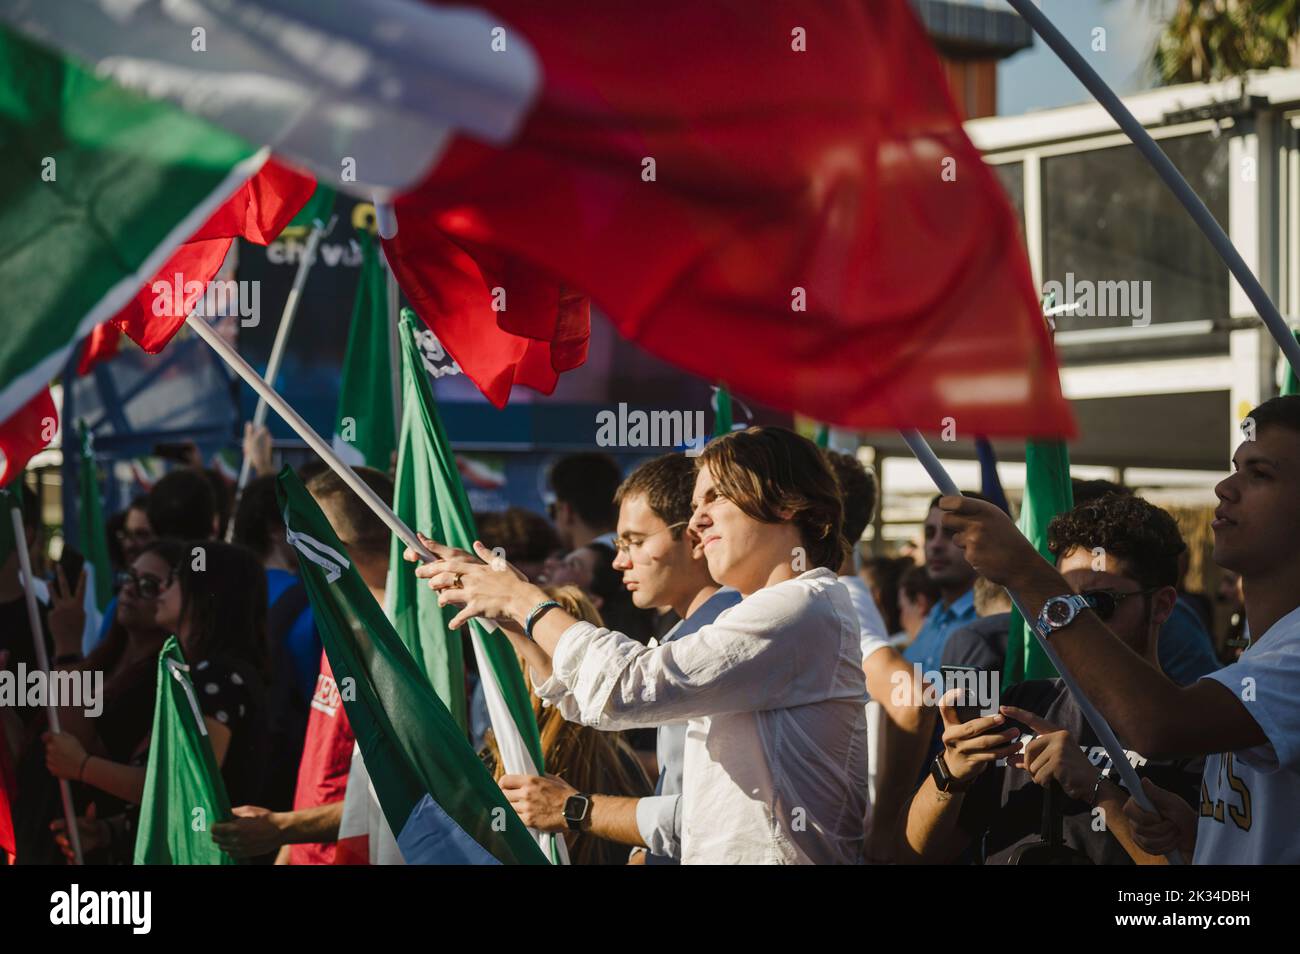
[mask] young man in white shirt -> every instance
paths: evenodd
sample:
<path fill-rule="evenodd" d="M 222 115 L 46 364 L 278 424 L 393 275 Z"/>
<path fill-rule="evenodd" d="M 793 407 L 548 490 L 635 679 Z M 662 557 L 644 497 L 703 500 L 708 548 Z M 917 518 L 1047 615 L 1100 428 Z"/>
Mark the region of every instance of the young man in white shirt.
<path fill-rule="evenodd" d="M 688 531 L 696 468 L 692 459 L 675 452 L 641 464 L 620 486 L 614 498 L 619 510 L 615 566 L 623 575 L 623 582 L 638 609 L 670 607 L 681 620 L 661 642 L 687 638 L 716 619 L 720 612 L 741 600 L 736 590 L 721 589 L 711 576 L 696 539 Z M 646 864 L 671 863 L 680 858 L 682 786 L 685 722 L 659 727 L 657 749 L 659 776 L 654 796 L 639 798 L 580 792 L 562 779 L 553 776 L 503 775 L 500 785 L 521 819 L 531 828 L 543 831 L 581 830 L 612 841 L 648 849 Z"/>
<path fill-rule="evenodd" d="M 817 447 L 786 429 L 765 427 L 733 432 L 710 442 L 699 459 L 690 528 L 698 536 L 712 578 L 739 591 L 745 599 L 689 638 L 648 649 L 625 636 L 575 620 L 501 562 L 496 568 L 447 551 L 415 572 L 440 591 L 440 602 L 462 605 L 453 627 L 479 616 L 500 620 L 516 648 L 529 660 L 539 695 L 560 706 L 567 718 L 609 730 L 687 721 L 682 808 L 682 863 L 855 863 L 862 857 L 866 783 L 865 694 L 856 611 L 835 573 L 843 562 L 842 513 L 837 485 Z M 480 557 L 491 560 L 491 552 L 476 545 Z"/>
<path fill-rule="evenodd" d="M 1146 782 L 1160 820 L 1127 804 L 1140 848 L 1156 855 L 1175 847 L 1200 864 L 1283 864 L 1300 862 L 1300 831 L 1295 810 L 1300 801 L 1300 532 L 1300 396 L 1284 396 L 1263 403 L 1242 422 L 1245 438 L 1233 456 L 1234 471 L 1214 488 L 1220 502 L 1213 521 L 1215 563 L 1241 575 L 1249 632 L 1260 634 L 1238 662 L 1181 689 L 1115 637 L 1089 608 L 1079 606 L 1057 571 L 1039 557 L 1001 511 L 977 501 L 944 497 L 945 520 L 973 566 L 992 580 L 1007 586 L 1050 640 L 1069 672 L 1119 736 L 1150 756 L 1207 755 L 1198 813 Z"/>

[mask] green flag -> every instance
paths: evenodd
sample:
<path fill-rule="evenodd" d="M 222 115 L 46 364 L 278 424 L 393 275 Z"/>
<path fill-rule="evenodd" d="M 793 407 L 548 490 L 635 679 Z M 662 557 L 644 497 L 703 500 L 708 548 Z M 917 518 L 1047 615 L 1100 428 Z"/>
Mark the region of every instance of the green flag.
<path fill-rule="evenodd" d="M 362 250 L 360 277 L 351 317 L 340 385 L 340 394 L 332 449 L 352 467 L 363 464 L 385 472 L 389 471 L 396 442 L 392 381 L 393 368 L 390 353 L 387 283 L 376 240 L 366 230 L 358 230 L 358 237 Z"/>
<path fill-rule="evenodd" d="M 175 635 L 167 639 L 159 656 L 155 709 L 144 792 L 141 804 L 134 858 L 134 864 L 232 865 L 238 862 L 217 847 L 211 837 L 211 825 L 232 818 L 230 804 L 189 674 L 189 670 Z"/>
<path fill-rule="evenodd" d="M 298 552 L 300 573 L 352 730 L 383 812 L 407 864 L 452 863 L 547 863 L 544 856 L 444 706 L 367 587 L 326 518 L 294 472 L 285 467 L 277 482 L 288 540 Z"/>
<path fill-rule="evenodd" d="M 733 428 L 734 418 L 732 398 L 727 388 L 720 384 L 714 387 L 715 403 L 715 408 L 713 436 L 718 437 L 730 433 Z"/>
<path fill-rule="evenodd" d="M 222 202 L 266 160 L 245 141 L 165 103 L 149 101 L 0 25 L 0 231 L 6 253 L 0 256 L 0 307 L 5 333 L 0 339 L 0 421 L 20 409 L 63 368 L 73 345 L 122 308 L 161 269 L 176 246 L 196 231 Z"/>
<path fill-rule="evenodd" d="M 86 592 L 88 598 L 93 595 L 94 608 L 102 614 L 112 597 L 112 570 L 109 555 L 92 436 L 82 420 L 77 427 L 81 451 L 79 470 L 79 515 L 80 539 L 88 577 Z M 75 587 L 77 581 L 69 579 L 68 584 Z"/>
<path fill-rule="evenodd" d="M 513 774 L 542 774 L 544 767 L 539 736 L 530 696 L 514 651 L 507 639 L 484 629 L 480 620 L 471 622 L 471 637 L 492 725 L 507 771 Z M 442 544 L 472 552 L 477 533 L 468 499 L 449 443 L 436 414 L 429 414 L 428 457 L 426 462 L 431 523 L 414 525 Z M 415 348 L 417 329 L 424 339 L 423 328 L 411 309 L 403 309 L 399 330 L 405 352 Z M 431 393 L 426 406 L 432 411 Z"/>
<path fill-rule="evenodd" d="M 400 323 L 403 412 L 396 469 L 393 510 L 406 525 L 432 532 L 440 541 L 452 537 L 451 520 L 440 511 L 458 502 L 448 490 L 443 468 L 448 462 L 458 486 L 459 480 L 433 397 L 431 385 L 417 345 L 417 328 L 405 312 Z M 459 608 L 438 606 L 437 595 L 412 574 L 412 565 L 402 558 L 406 543 L 393 536 L 386 592 L 387 610 L 395 630 L 463 733 L 467 730 L 464 665 L 461 633 L 450 631 L 448 624 Z"/>
<path fill-rule="evenodd" d="M 1296 370 L 1287 361 L 1285 374 L 1281 389 L 1281 395 L 1290 395 L 1300 393 L 1300 379 L 1298 379 Z M 1293 330 L 1292 334 L 1300 343 L 1300 331 Z"/>
<path fill-rule="evenodd" d="M 1068 446 L 1062 442 L 1048 441 L 1029 441 L 1026 446 L 1026 481 L 1018 525 L 1021 531 L 1043 557 L 1050 561 L 1054 560 L 1048 548 L 1047 528 L 1053 517 L 1072 508 L 1073 503 Z M 1059 675 L 1038 644 L 1036 636 L 1017 611 L 1013 609 L 1003 677 L 1004 686 L 1030 679 L 1055 678 Z"/>
<path fill-rule="evenodd" d="M 829 448 L 830 442 L 830 429 L 828 425 L 824 424 L 818 424 L 814 440 L 815 444 L 819 447 L 824 449 Z"/>

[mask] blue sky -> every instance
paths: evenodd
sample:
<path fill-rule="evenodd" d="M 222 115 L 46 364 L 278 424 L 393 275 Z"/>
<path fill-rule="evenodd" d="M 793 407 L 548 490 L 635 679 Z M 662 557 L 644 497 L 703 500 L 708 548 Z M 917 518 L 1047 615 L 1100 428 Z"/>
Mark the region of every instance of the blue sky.
<path fill-rule="evenodd" d="M 1151 88 L 1154 84 L 1147 70 L 1154 41 L 1159 32 L 1161 7 L 1168 7 L 1172 0 L 1152 4 L 1144 0 L 1040 0 L 1039 5 L 1061 31 L 1118 93 L 1125 94 Z M 1033 47 L 1002 62 L 999 68 L 998 87 L 998 114 L 1007 115 L 1089 101 L 1088 93 L 1040 39 L 1036 37 Z M 1105 29 L 1106 52 L 1093 51 L 1093 29 Z"/>

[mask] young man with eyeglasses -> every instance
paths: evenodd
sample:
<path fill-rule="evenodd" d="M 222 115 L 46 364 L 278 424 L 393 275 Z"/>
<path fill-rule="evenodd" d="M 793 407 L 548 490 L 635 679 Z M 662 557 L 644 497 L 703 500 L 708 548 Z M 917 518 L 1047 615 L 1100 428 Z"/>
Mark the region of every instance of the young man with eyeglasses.
<path fill-rule="evenodd" d="M 695 463 L 683 454 L 668 454 L 641 465 L 618 487 L 615 497 L 619 512 L 614 568 L 623 574 L 623 582 L 638 609 L 669 607 L 682 619 L 661 641 L 685 640 L 741 599 L 735 590 L 721 589 L 711 576 L 696 539 L 687 531 L 696 472 Z M 676 723 L 659 727 L 656 750 L 659 774 L 654 795 L 640 799 L 579 792 L 558 777 L 505 775 L 499 784 L 527 826 L 551 832 L 573 827 L 619 843 L 646 848 L 646 864 L 673 864 L 680 858 L 683 757 L 686 723 Z"/>
<path fill-rule="evenodd" d="M 1118 774 L 1062 679 L 1026 681 L 1002 690 L 1000 712 L 961 723 L 950 692 L 941 705 L 944 746 L 924 784 L 912 797 L 900 846 L 900 861 L 944 864 L 955 860 L 973 843 L 983 864 L 1007 863 L 1019 848 L 1039 840 L 1043 831 L 1045 787 L 1053 785 L 1065 845 L 1097 864 L 1129 864 L 1131 857 L 1150 864 L 1160 861 L 1137 848 L 1123 808 L 1128 795 L 1117 785 Z M 1054 519 L 1049 527 L 1049 547 L 1057 559 L 1057 571 L 1073 591 L 1084 596 L 1124 644 L 1152 667 L 1158 667 L 1158 633 L 1177 599 L 1178 559 L 1185 546 L 1172 516 L 1138 497 L 1113 495 L 1082 504 Z M 1136 751 L 1125 751 L 1140 776 L 1154 781 L 1191 804 L 1196 800 L 1200 760 L 1158 761 Z M 1028 739 L 1013 719 L 1031 731 Z"/>

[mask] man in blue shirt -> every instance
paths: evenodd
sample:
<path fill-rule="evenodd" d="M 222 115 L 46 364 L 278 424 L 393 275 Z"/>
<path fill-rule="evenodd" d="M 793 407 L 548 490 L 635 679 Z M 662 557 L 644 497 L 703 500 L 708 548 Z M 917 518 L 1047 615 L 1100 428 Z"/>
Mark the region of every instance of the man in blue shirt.
<path fill-rule="evenodd" d="M 912 644 L 904 651 L 903 656 L 909 663 L 920 664 L 923 674 L 939 670 L 943 650 L 949 635 L 976 620 L 973 587 L 977 574 L 967 561 L 961 549 L 952 542 L 952 531 L 946 531 L 942 525 L 943 512 L 938 508 L 939 495 L 932 499 L 924 526 L 925 567 L 927 574 L 940 590 L 940 601 L 934 606 Z M 964 495 L 984 500 L 980 494 L 963 491 Z"/>

